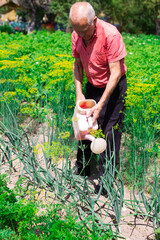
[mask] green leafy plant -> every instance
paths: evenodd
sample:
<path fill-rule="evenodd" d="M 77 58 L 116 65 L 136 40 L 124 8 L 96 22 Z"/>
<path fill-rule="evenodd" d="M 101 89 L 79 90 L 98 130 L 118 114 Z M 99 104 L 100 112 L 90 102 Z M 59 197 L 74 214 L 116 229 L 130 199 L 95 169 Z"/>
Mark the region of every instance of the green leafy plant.
<path fill-rule="evenodd" d="M 155 232 L 157 240 L 159 240 L 160 238 L 160 228 L 159 228 L 155 230 Z"/>
<path fill-rule="evenodd" d="M 0 191 L 0 229 L 11 229 L 10 234 L 15 233 L 17 233 L 25 235 L 27 234 L 29 230 L 31 230 L 33 222 L 35 221 L 36 206 L 31 201 L 17 200 L 16 195 L 13 190 L 10 190 L 7 186 L 6 182 L 4 181 L 3 176 L 0 175 L 0 186 L 1 184 Z"/>
<path fill-rule="evenodd" d="M 0 32 L 5 32 L 9 34 L 11 34 L 15 33 L 14 29 L 8 24 L 3 24 L 5 25 L 1 25 L 0 28 Z"/>
<path fill-rule="evenodd" d="M 14 190 L 10 190 L 7 186 L 3 176 L 0 175 L 1 179 L 0 181 L 1 185 L 0 214 L 0 236 L 4 239 L 24 239 L 22 240 L 31 239 L 37 240 L 40 239 L 66 239 L 70 238 L 75 239 L 113 239 L 113 234 L 111 230 L 104 232 L 98 227 L 93 230 L 86 227 L 88 219 L 87 218 L 83 221 L 79 221 L 79 216 L 74 214 L 73 204 L 66 208 L 63 204 L 51 204 L 43 203 L 39 204 L 32 200 L 28 200 L 23 197 L 22 199 L 15 194 Z M 30 190 L 31 195 L 34 194 L 34 190 Z M 41 208 L 41 213 L 38 213 Z"/>
<path fill-rule="evenodd" d="M 141 191 L 139 191 L 139 200 L 136 198 L 135 193 L 135 188 L 133 192 L 134 199 L 137 204 L 137 205 L 141 212 L 145 217 L 145 219 L 150 218 L 153 220 L 153 226 L 154 230 L 158 229 L 160 227 L 159 222 L 160 224 L 160 197 L 159 184 L 160 174 L 158 174 L 155 179 L 154 184 L 152 184 L 150 183 L 152 187 L 152 193 L 150 197 L 146 197 L 146 196 L 143 190 Z"/>

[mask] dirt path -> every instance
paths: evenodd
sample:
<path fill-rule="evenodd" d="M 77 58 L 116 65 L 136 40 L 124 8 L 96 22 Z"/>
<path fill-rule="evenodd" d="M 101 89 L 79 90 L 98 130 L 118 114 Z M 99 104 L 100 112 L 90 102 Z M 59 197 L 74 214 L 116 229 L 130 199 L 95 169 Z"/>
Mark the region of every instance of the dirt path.
<path fill-rule="evenodd" d="M 153 225 L 151 221 L 144 221 L 144 220 L 141 216 L 135 215 L 134 217 L 134 211 L 125 206 L 122 209 L 122 214 L 120 224 L 120 228 L 121 234 L 129 240 L 148 240 L 155 239 L 154 236 Z M 125 186 L 124 189 L 124 200 L 130 200 L 131 193 Z"/>

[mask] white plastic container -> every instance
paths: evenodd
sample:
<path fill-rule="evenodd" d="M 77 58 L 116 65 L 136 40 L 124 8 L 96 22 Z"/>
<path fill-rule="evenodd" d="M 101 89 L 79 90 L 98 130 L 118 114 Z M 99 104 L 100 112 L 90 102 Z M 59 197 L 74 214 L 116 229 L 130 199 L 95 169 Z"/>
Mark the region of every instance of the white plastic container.
<path fill-rule="evenodd" d="M 90 147 L 93 152 L 97 154 L 103 152 L 106 148 L 106 141 L 102 138 L 96 138 L 92 136 L 89 132 L 90 129 L 97 130 L 98 130 L 98 125 L 97 120 L 93 125 L 92 117 L 87 117 L 87 113 L 92 107 L 96 105 L 96 104 L 95 100 L 91 99 L 87 99 L 85 100 L 81 100 L 77 102 L 72 119 L 73 127 L 76 140 L 89 140 L 92 142 Z"/>

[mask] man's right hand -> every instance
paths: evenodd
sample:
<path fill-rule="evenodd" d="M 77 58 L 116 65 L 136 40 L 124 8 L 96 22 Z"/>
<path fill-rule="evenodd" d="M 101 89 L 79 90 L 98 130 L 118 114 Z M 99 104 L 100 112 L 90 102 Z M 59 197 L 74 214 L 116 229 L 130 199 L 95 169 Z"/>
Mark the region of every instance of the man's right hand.
<path fill-rule="evenodd" d="M 78 94 L 80 95 L 76 96 L 76 103 L 81 100 L 85 100 L 85 96 L 82 94 Z"/>

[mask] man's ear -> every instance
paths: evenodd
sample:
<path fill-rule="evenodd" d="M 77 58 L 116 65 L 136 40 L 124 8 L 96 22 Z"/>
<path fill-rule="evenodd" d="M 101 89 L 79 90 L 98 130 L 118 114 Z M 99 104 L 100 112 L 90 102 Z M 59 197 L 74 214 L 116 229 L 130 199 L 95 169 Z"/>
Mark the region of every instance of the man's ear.
<path fill-rule="evenodd" d="M 95 16 L 93 21 L 94 21 L 95 26 L 97 21 L 97 16 Z"/>

